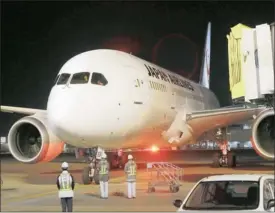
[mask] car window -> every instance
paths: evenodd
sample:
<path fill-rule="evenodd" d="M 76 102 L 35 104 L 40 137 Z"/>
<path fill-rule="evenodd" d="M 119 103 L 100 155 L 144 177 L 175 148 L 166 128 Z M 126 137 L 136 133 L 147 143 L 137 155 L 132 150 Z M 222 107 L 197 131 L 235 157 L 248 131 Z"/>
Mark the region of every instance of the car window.
<path fill-rule="evenodd" d="M 249 210 L 256 209 L 259 204 L 259 183 L 254 181 L 209 181 L 205 182 L 201 182 L 193 191 L 187 200 L 182 209 L 191 210 L 229 210 L 227 209 L 236 210 Z"/>
<path fill-rule="evenodd" d="M 263 201 L 264 209 L 267 210 L 267 204 L 270 199 L 274 199 L 274 180 L 270 179 L 266 180 L 265 179 L 263 186 Z"/>

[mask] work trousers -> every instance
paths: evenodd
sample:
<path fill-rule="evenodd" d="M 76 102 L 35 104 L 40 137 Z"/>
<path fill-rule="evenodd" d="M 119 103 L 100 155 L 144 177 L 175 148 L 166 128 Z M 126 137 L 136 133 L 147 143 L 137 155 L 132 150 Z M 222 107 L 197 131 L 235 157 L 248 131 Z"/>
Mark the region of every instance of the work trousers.
<path fill-rule="evenodd" d="M 128 198 L 135 198 L 136 196 L 136 182 L 127 182 L 128 194 Z"/>
<path fill-rule="evenodd" d="M 69 197 L 65 198 L 61 198 L 62 213 L 63 212 L 72 212 L 73 210 L 73 199 L 72 197 Z"/>
<path fill-rule="evenodd" d="M 108 198 L 108 182 L 106 181 L 107 182 L 100 181 L 100 188 L 101 198 Z"/>

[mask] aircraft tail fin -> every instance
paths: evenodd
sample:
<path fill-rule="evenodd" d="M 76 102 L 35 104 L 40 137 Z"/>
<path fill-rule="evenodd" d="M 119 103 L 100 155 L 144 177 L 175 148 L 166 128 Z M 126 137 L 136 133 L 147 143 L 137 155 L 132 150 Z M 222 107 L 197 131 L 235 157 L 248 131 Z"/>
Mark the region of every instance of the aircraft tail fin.
<path fill-rule="evenodd" d="M 200 84 L 206 88 L 210 89 L 209 88 L 210 84 L 210 63 L 211 45 L 211 22 L 209 22 L 207 28 L 207 30 L 205 44 L 202 60 L 201 70 L 200 75 Z"/>

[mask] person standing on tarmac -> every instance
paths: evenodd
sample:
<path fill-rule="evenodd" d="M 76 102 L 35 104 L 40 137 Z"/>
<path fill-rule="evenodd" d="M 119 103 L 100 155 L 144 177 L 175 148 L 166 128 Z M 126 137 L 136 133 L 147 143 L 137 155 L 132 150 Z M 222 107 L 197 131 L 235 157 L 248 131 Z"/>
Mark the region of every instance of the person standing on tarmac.
<path fill-rule="evenodd" d="M 72 212 L 73 210 L 73 203 L 74 191 L 75 184 L 73 176 L 68 172 L 68 168 L 69 166 L 67 162 L 63 162 L 61 166 L 62 170 L 62 172 L 57 178 L 57 182 L 56 182 L 58 190 L 59 190 L 59 197 L 61 200 L 62 213 L 63 212 Z"/>
<path fill-rule="evenodd" d="M 136 198 L 136 174 L 137 166 L 133 159 L 133 157 L 132 155 L 128 155 L 128 161 L 125 165 L 124 170 L 126 174 L 127 178 L 128 197 L 130 199 L 132 198 Z"/>
<path fill-rule="evenodd" d="M 99 177 L 100 187 L 101 199 L 107 199 L 108 197 L 108 188 L 109 174 L 109 170 L 110 166 L 106 158 L 107 158 L 107 156 L 104 152 L 101 157 L 101 159 L 99 163 L 98 162 Z"/>

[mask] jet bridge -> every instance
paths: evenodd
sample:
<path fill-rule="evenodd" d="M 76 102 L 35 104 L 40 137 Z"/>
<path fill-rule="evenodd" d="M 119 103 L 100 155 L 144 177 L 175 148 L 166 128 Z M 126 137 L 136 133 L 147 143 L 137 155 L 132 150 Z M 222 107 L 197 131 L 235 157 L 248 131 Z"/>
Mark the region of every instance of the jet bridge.
<path fill-rule="evenodd" d="M 231 28 L 231 32 L 228 36 L 227 34 L 228 44 L 229 77 L 231 94 L 233 101 L 240 100 L 248 102 L 252 102 L 257 104 L 272 105 L 273 101 L 274 87 L 274 46 L 274 23 L 269 25 L 267 23 L 255 26 L 253 29 L 240 23 Z"/>

